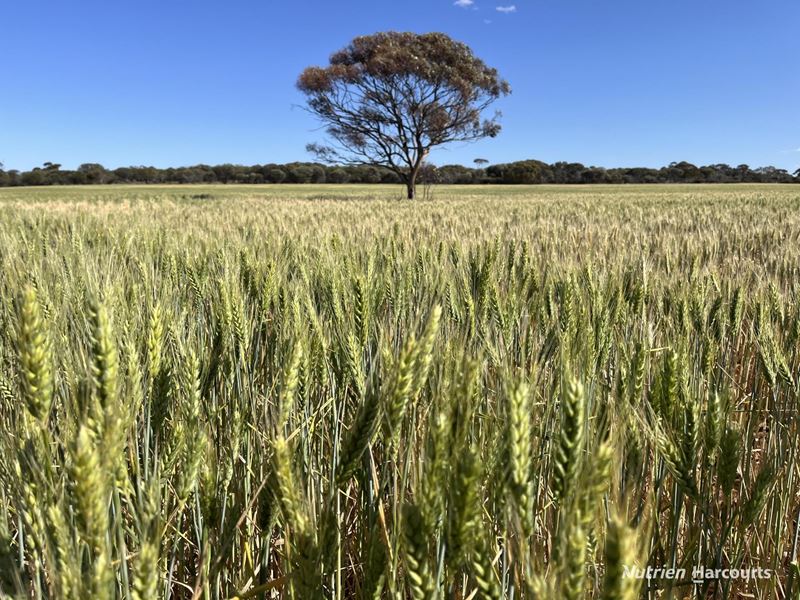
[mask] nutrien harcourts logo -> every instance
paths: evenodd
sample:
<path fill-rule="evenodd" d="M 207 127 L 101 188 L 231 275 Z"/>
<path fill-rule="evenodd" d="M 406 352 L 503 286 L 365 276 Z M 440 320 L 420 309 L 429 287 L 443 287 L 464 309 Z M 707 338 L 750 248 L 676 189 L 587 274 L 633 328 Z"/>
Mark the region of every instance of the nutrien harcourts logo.
<path fill-rule="evenodd" d="M 627 566 L 623 566 L 623 577 L 627 578 L 644 579 L 651 581 L 685 581 L 690 574 L 693 583 L 702 583 L 713 580 L 743 580 L 766 579 L 773 577 L 774 570 L 759 567 L 751 568 L 730 569 L 710 568 L 698 565 L 691 568 L 691 570 L 684 568 L 649 567 L 644 568 Z"/>

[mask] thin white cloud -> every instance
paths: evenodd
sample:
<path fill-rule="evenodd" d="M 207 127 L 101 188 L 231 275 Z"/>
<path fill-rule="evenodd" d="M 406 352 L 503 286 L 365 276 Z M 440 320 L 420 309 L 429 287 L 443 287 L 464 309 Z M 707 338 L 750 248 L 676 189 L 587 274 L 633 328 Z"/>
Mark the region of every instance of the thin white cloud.
<path fill-rule="evenodd" d="M 798 148 L 790 150 L 786 150 L 782 151 L 783 154 L 796 153 L 800 153 L 800 147 L 798 147 Z"/>
<path fill-rule="evenodd" d="M 469 8 L 473 6 L 474 4 L 474 0 L 455 0 L 454 5 L 461 8 Z"/>
<path fill-rule="evenodd" d="M 484 23 L 488 25 L 492 23 L 493 22 L 489 19 L 484 19 Z"/>
<path fill-rule="evenodd" d="M 510 5 L 506 6 L 497 6 L 496 9 L 497 12 L 503 13 L 507 14 L 516 12 L 518 10 L 517 9 L 516 5 Z"/>

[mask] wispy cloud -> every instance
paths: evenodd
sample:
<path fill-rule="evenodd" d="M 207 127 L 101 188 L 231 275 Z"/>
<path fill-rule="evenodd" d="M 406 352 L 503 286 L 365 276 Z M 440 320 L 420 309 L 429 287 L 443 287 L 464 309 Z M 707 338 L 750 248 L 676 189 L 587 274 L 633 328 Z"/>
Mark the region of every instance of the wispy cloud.
<path fill-rule="evenodd" d="M 488 25 L 492 23 L 493 22 L 489 19 L 484 19 L 484 21 L 483 22 Z"/>
<path fill-rule="evenodd" d="M 506 6 L 497 6 L 496 9 L 497 12 L 503 13 L 507 14 L 516 12 L 518 10 L 517 9 L 516 5 L 510 5 Z"/>
<path fill-rule="evenodd" d="M 474 0 L 455 0 L 454 5 L 461 8 L 469 8 L 473 6 L 474 4 Z"/>
<path fill-rule="evenodd" d="M 800 153 L 800 147 L 797 147 L 799 148 L 789 150 L 785 150 L 781 152 L 784 154 L 795 153 Z"/>

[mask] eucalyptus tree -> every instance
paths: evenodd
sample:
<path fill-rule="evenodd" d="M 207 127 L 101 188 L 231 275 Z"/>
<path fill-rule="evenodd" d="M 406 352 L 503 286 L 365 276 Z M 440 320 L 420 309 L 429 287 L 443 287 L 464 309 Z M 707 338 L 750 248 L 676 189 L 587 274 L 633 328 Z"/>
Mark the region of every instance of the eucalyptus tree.
<path fill-rule="evenodd" d="M 468 142 L 495 136 L 500 132 L 499 113 L 486 117 L 484 113 L 497 99 L 510 93 L 510 86 L 495 69 L 488 66 L 466 45 L 442 33 L 415 34 L 411 33 L 386 32 L 355 38 L 348 46 L 332 55 L 327 67 L 309 66 L 299 77 L 297 86 L 306 96 L 308 109 L 322 122 L 331 141 L 328 145 L 310 144 L 307 149 L 326 162 L 380 166 L 395 172 L 406 186 L 408 199 L 415 199 L 417 178 L 432 148 L 455 142 Z"/>

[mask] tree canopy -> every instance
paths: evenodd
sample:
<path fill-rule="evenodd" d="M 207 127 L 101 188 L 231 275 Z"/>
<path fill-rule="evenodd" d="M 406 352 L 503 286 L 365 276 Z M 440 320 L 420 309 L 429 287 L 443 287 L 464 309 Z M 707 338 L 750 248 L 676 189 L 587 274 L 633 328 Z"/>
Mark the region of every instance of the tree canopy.
<path fill-rule="evenodd" d="M 393 172 L 406 184 L 409 199 L 414 199 L 417 176 L 432 148 L 452 142 L 469 141 L 496 136 L 500 130 L 497 113 L 487 119 L 483 112 L 498 98 L 511 92 L 509 84 L 474 54 L 468 46 L 440 33 L 423 34 L 386 32 L 356 38 L 345 48 L 333 54 L 327 67 L 308 67 L 299 77 L 297 87 L 306 95 L 309 110 L 323 122 L 332 141 L 331 145 L 310 144 L 308 149 L 327 162 L 381 166 Z"/>
<path fill-rule="evenodd" d="M 107 169 L 96 163 L 83 164 L 76 170 L 54 168 L 59 163 L 46 163 L 29 171 L 0 170 L 0 187 L 7 186 L 95 184 L 198 184 L 202 183 L 245 184 L 277 184 L 320 183 L 337 184 L 404 183 L 396 173 L 382 166 L 362 165 L 332 165 L 296 162 L 287 164 L 223 165 L 198 165 L 182 167 L 158 168 L 150 166 L 135 166 Z M 537 160 L 523 160 L 510 163 L 488 165 L 482 161 L 477 169 L 461 165 L 428 166 L 420 170 L 420 182 L 443 184 L 566 184 L 715 183 L 800 183 L 800 170 L 793 176 L 786 170 L 769 166 L 754 168 L 744 165 L 732 166 L 725 164 L 698 166 L 684 161 L 671 163 L 661 168 L 629 167 L 606 168 L 562 161 L 550 164 Z"/>

